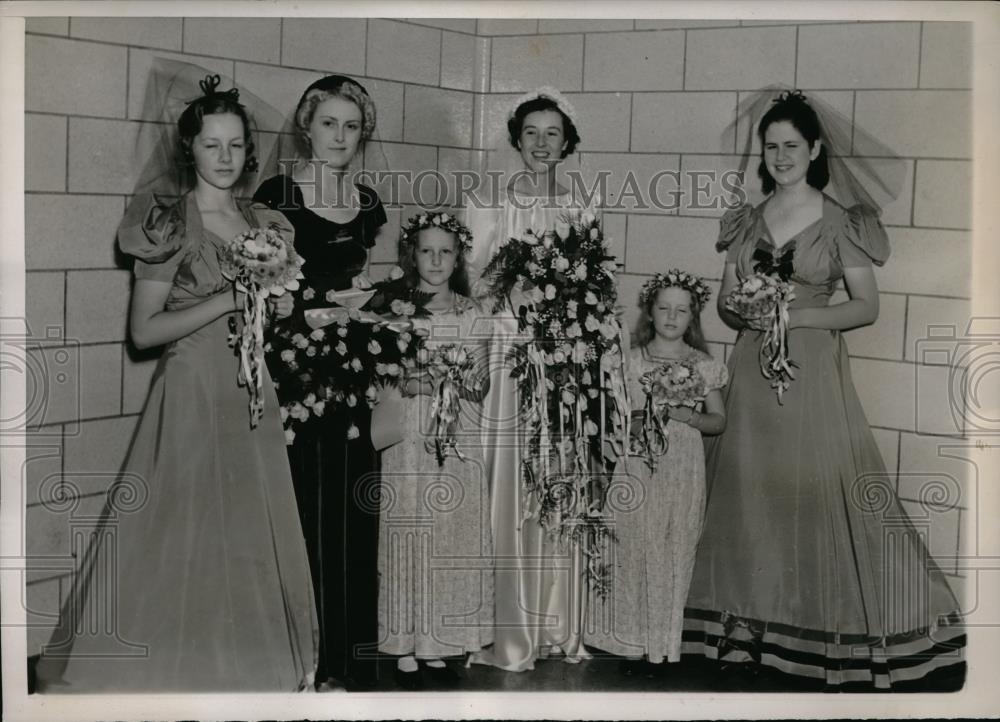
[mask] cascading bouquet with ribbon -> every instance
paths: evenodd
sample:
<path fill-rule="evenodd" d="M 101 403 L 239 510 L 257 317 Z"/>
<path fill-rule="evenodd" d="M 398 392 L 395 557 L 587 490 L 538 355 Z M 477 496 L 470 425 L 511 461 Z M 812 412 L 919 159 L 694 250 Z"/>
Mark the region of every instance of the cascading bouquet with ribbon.
<path fill-rule="evenodd" d="M 705 400 L 708 392 L 707 383 L 695 362 L 689 358 L 669 361 L 642 375 L 640 380 L 645 396 L 639 443 L 632 452 L 643 457 L 652 472 L 656 470 L 656 457 L 666 454 L 669 448 L 669 436 L 665 418 L 665 408 L 685 406 L 695 409 Z"/>
<path fill-rule="evenodd" d="M 524 518 L 536 517 L 548 532 L 579 545 L 587 557 L 587 572 L 598 593 L 605 593 L 610 571 L 602 552 L 614 537 L 604 514 L 608 452 L 617 460 L 627 459 L 630 415 L 624 372 L 624 334 L 615 314 L 617 265 L 609 250 L 598 221 L 590 212 L 567 217 L 556 224 L 554 231 L 540 235 L 527 231 L 519 238 L 509 238 L 483 272 L 491 278 L 491 292 L 500 308 L 512 294 L 520 331 L 528 331 L 528 340 L 514 344 L 509 353 L 514 361 L 511 377 L 517 381 L 527 443 L 523 475 L 528 492 Z M 593 468 L 600 458 L 604 468 Z"/>
<path fill-rule="evenodd" d="M 451 453 L 464 460 L 466 458 L 458 447 L 457 440 L 458 422 L 461 411 L 460 402 L 460 392 L 464 383 L 475 367 L 472 355 L 462 346 L 455 344 L 442 344 L 429 348 L 425 347 L 418 351 L 417 362 L 429 375 L 433 388 L 431 399 L 431 416 L 433 420 L 434 439 L 426 442 L 428 451 L 434 453 L 439 465 L 443 466 L 446 456 Z"/>
<path fill-rule="evenodd" d="M 425 307 L 428 296 L 408 286 L 403 280 L 403 271 L 396 266 L 385 280 L 372 284 L 359 279 L 355 288 L 339 291 L 303 286 L 296 295 L 302 302 L 293 315 L 274 324 L 266 347 L 268 362 L 278 395 L 287 443 L 293 443 L 297 431 L 331 412 L 333 406 L 341 406 L 350 410 L 376 406 L 381 389 L 400 386 L 405 366 L 413 365 L 426 333 L 423 329 L 414 329 L 410 319 L 429 315 Z M 360 436 L 360 428 L 352 421 L 345 430 L 348 440 Z"/>
<path fill-rule="evenodd" d="M 303 275 L 301 271 L 303 260 L 276 228 L 252 228 L 238 235 L 223 248 L 220 254 L 220 265 L 223 275 L 234 282 L 238 290 L 244 293 L 242 313 L 242 329 L 231 333 L 230 344 L 239 348 L 240 364 L 237 381 L 248 388 L 251 427 L 256 427 L 262 413 L 264 404 L 261 396 L 265 355 L 264 326 L 267 297 L 297 290 Z"/>
<path fill-rule="evenodd" d="M 788 357 L 788 335 L 789 303 L 795 299 L 792 284 L 779 276 L 758 272 L 742 280 L 725 300 L 725 307 L 747 321 L 750 327 L 763 332 L 759 354 L 761 372 L 776 391 L 779 404 L 782 403 L 782 396 L 794 378 L 793 368 L 797 365 Z"/>

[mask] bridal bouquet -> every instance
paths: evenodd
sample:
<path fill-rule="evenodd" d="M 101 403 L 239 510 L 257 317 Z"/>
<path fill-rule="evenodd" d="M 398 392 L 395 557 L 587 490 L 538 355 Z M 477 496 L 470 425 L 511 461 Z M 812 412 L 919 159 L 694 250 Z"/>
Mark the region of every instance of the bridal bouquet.
<path fill-rule="evenodd" d="M 434 440 L 426 442 L 436 456 L 439 466 L 443 466 L 445 458 L 450 450 L 460 458 L 465 459 L 457 445 L 457 434 L 460 411 L 460 391 L 465 380 L 474 368 L 473 358 L 464 347 L 454 344 L 443 344 L 430 349 L 424 348 L 418 352 L 417 360 L 428 372 L 434 389 L 431 399 L 431 412 L 434 428 Z"/>
<path fill-rule="evenodd" d="M 395 268 L 386 280 L 341 292 L 304 285 L 297 295 L 303 299 L 303 304 L 292 317 L 275 323 L 266 346 L 268 362 L 278 395 L 287 443 L 292 443 L 298 430 L 340 407 L 351 415 L 345 436 L 350 440 L 360 436 L 356 413 L 377 405 L 381 389 L 400 385 L 405 367 L 413 366 L 427 333 L 422 329 L 414 329 L 410 318 L 428 315 L 425 306 L 428 295 L 412 289 L 403 282 L 401 269 Z"/>
<path fill-rule="evenodd" d="M 644 457 L 651 471 L 655 471 L 656 457 L 666 454 L 669 447 L 669 438 L 664 416 L 664 407 L 669 406 L 675 407 L 684 406 L 694 409 L 705 400 L 708 392 L 707 383 L 696 364 L 691 359 L 682 359 L 667 362 L 641 376 L 640 380 L 645 396 L 640 439 L 633 452 Z"/>
<path fill-rule="evenodd" d="M 759 353 L 760 368 L 764 377 L 770 380 L 770 386 L 776 390 L 779 403 L 794 377 L 792 369 L 796 364 L 788 358 L 788 312 L 790 303 L 794 298 L 792 284 L 775 276 L 757 273 L 749 276 L 740 283 L 725 300 L 726 308 L 745 319 L 751 327 L 764 332 Z"/>
<path fill-rule="evenodd" d="M 588 558 L 588 572 L 600 591 L 606 587 L 607 565 L 603 563 L 601 550 L 613 535 L 603 515 L 605 490 L 590 471 L 593 458 L 604 458 L 603 447 L 607 441 L 616 457 L 626 457 L 630 412 L 624 377 L 623 332 L 614 311 L 617 296 L 616 263 L 608 248 L 599 223 L 590 213 L 557 221 L 554 231 L 540 234 L 527 231 L 519 238 L 509 238 L 486 268 L 498 309 L 515 292 L 519 329 L 530 338 L 512 347 L 513 377 L 517 382 L 527 438 L 524 475 L 529 498 L 537 500 L 537 511 L 526 506 L 525 517 L 537 516 L 544 529 L 581 545 Z"/>
<path fill-rule="evenodd" d="M 252 428 L 257 425 L 263 410 L 262 390 L 264 363 L 264 320 L 268 295 L 276 296 L 298 289 L 303 260 L 277 230 L 270 228 L 251 228 L 237 236 L 221 250 L 220 263 L 223 275 L 234 282 L 238 290 L 244 292 L 242 330 L 231 335 L 230 344 L 239 346 L 240 366 L 237 381 L 248 388 L 250 399 L 250 419 Z"/>

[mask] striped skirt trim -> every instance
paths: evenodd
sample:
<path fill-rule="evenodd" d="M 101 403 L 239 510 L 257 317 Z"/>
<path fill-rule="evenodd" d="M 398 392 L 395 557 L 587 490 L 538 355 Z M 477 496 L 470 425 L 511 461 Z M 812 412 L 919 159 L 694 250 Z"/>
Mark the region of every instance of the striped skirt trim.
<path fill-rule="evenodd" d="M 682 653 L 699 655 L 725 662 L 756 662 L 789 674 L 823 680 L 831 687 L 851 683 L 871 684 L 878 689 L 891 689 L 894 684 L 919 680 L 936 670 L 963 664 L 966 631 L 960 615 L 953 613 L 941 619 L 933 628 L 894 635 L 881 639 L 859 634 L 839 634 L 752 619 L 738 618 L 729 614 L 688 608 L 685 613 Z"/>

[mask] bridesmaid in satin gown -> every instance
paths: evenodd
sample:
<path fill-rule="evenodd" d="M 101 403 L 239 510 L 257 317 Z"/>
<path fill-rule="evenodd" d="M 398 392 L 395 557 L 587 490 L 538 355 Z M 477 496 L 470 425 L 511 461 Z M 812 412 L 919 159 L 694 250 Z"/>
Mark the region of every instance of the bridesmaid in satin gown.
<path fill-rule="evenodd" d="M 179 121 L 182 152 L 197 174 L 194 190 L 173 203 L 142 195 L 131 203 L 117 234 L 121 250 L 135 259 L 130 325 L 132 342 L 142 348 L 164 345 L 128 455 L 76 577 L 57 630 L 37 665 L 38 690 L 43 693 L 236 692 L 293 691 L 311 687 L 316 664 L 317 624 L 307 556 L 284 449 L 284 436 L 271 376 L 263 376 L 264 411 L 257 426 L 251 429 L 247 390 L 237 385 L 238 361 L 228 343 L 229 322 L 243 306 L 220 269 L 220 249 L 235 235 L 252 227 L 274 228 L 290 243 L 294 232 L 285 217 L 261 204 L 236 201 L 231 192 L 242 172 L 255 164 L 247 114 L 230 93 L 208 93 L 190 104 Z M 280 312 L 291 312 L 291 299 L 286 293 Z"/>
<path fill-rule="evenodd" d="M 522 520 L 525 497 L 521 465 L 523 451 L 517 433 L 519 414 L 515 383 L 510 378 L 510 367 L 502 362 L 505 349 L 518 337 L 517 320 L 509 308 L 494 316 L 493 369 L 489 394 L 484 402 L 489 424 L 484 430 L 487 475 L 491 482 L 491 514 L 495 560 L 495 626 L 493 647 L 473 655 L 472 662 L 492 665 L 510 671 L 532 670 L 538 657 L 562 652 L 566 661 L 575 662 L 588 656 L 582 640 L 587 594 L 584 561 L 577 547 L 551 540 L 535 518 Z M 554 229 L 557 221 L 568 214 L 596 213 L 596 207 L 587 208 L 556 180 L 555 166 L 574 151 L 579 140 L 571 107 L 556 93 L 544 89 L 514 108 L 508 122 L 509 142 L 520 159 L 514 184 L 503 188 L 499 207 L 468 207 L 465 219 L 474 237 L 469 267 L 474 296 L 482 293 L 485 286 L 480 274 L 503 242 L 530 229 L 538 235 Z M 492 310 L 494 299 L 485 299 L 484 306 Z"/>
<path fill-rule="evenodd" d="M 723 395 L 729 422 L 727 431 L 711 443 L 707 456 L 708 503 L 685 615 L 684 651 L 728 662 L 762 664 L 834 688 L 847 684 L 884 689 L 919 680 L 938 669 L 961 673 L 965 634 L 958 601 L 901 506 L 851 379 L 849 355 L 841 331 L 872 323 L 878 315 L 878 291 L 872 265 L 884 265 L 890 254 L 888 238 L 875 210 L 861 203 L 847 209 L 822 192 L 830 176 L 817 114 L 803 97 L 790 94 L 778 100 L 760 123 L 763 189 L 771 195 L 759 207 L 745 205 L 723 216 L 717 248 L 727 254 L 718 310 L 724 321 L 741 331 L 729 359 L 730 384 Z M 788 355 L 798 366 L 780 405 L 757 359 L 763 333 L 723 306 L 736 281 L 756 272 L 772 274 L 792 283 L 795 296 L 789 311 Z M 828 303 L 841 278 L 851 297 L 847 302 Z"/>

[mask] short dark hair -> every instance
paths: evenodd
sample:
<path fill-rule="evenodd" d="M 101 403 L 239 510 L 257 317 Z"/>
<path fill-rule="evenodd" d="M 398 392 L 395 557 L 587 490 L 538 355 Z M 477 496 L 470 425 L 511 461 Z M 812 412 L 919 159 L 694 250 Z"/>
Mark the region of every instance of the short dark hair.
<path fill-rule="evenodd" d="M 775 190 L 776 182 L 767 169 L 764 160 L 764 140 L 767 129 L 776 122 L 789 122 L 803 137 L 811 147 L 821 139 L 821 126 L 816 112 L 808 103 L 806 98 L 799 91 L 783 93 L 763 117 L 758 128 L 758 135 L 761 145 L 761 161 L 758 168 L 758 174 L 761 179 L 763 192 L 768 195 Z M 823 190 L 829 182 L 830 177 L 828 160 L 825 146 L 821 145 L 819 153 L 810 163 L 806 176 L 806 183 L 818 190 Z"/>
<path fill-rule="evenodd" d="M 244 139 L 246 147 L 246 156 L 243 172 L 255 172 L 258 167 L 249 117 L 243 105 L 238 102 L 238 93 L 232 92 L 210 92 L 191 102 L 185 109 L 178 120 L 179 142 L 179 149 L 183 166 L 191 166 L 194 162 L 192 147 L 194 139 L 202 130 L 205 116 L 221 114 L 233 114 L 240 118 L 244 129 Z"/>
<path fill-rule="evenodd" d="M 530 113 L 542 111 L 557 111 L 562 118 L 564 138 L 566 145 L 561 157 L 565 158 L 573 153 L 581 139 L 574 123 L 558 106 L 555 101 L 547 97 L 538 97 L 527 101 L 518 106 L 513 115 L 507 122 L 510 142 L 515 149 L 519 149 L 520 137 L 523 127 L 525 117 Z"/>

